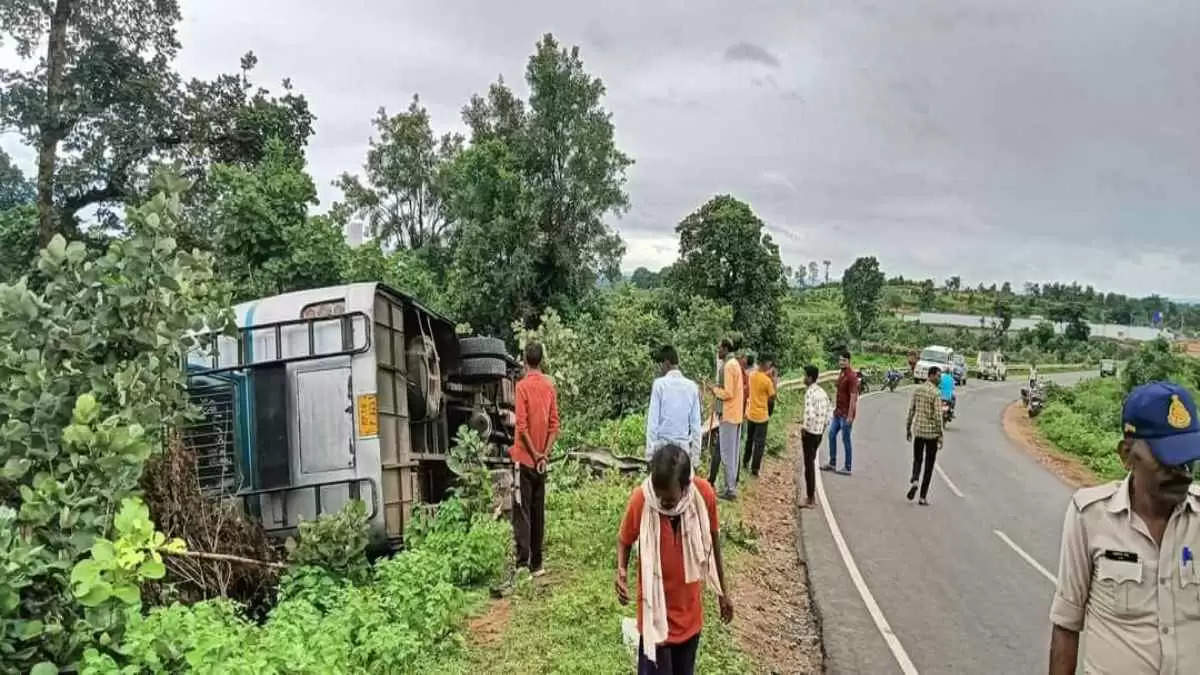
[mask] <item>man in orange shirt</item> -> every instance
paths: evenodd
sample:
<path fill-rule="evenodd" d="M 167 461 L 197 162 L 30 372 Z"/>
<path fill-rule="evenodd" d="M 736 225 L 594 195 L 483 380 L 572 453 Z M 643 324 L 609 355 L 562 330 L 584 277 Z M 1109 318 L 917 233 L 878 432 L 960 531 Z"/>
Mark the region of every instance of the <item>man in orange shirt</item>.
<path fill-rule="evenodd" d="M 559 433 L 559 419 L 554 385 L 541 369 L 544 351 L 541 344 L 532 342 L 527 345 L 524 355 L 526 374 L 516 385 L 516 440 L 509 453 L 515 465 L 515 485 L 512 517 L 518 567 L 526 567 L 536 576 L 544 575 L 543 557 L 546 470 L 550 451 Z"/>
<path fill-rule="evenodd" d="M 629 602 L 628 565 L 634 543 L 639 547 L 638 591 L 639 675 L 692 675 L 703 621 L 702 590 L 704 584 L 711 585 L 718 596 L 722 620 L 727 623 L 733 619 L 733 605 L 727 593 L 718 533 L 718 514 L 714 490 L 706 480 L 694 476 L 688 454 L 676 444 L 659 447 L 650 460 L 650 475 L 631 495 L 618 537 L 618 568 L 615 586 L 619 602 L 624 605 Z"/>
<path fill-rule="evenodd" d="M 770 414 L 769 408 L 776 395 L 776 388 L 770 374 L 773 368 L 774 357 L 764 354 L 759 360 L 759 367 L 749 375 L 749 398 L 746 412 L 747 428 L 747 439 L 745 455 L 743 459 L 743 467 L 748 468 L 753 476 L 758 477 L 764 451 Z"/>

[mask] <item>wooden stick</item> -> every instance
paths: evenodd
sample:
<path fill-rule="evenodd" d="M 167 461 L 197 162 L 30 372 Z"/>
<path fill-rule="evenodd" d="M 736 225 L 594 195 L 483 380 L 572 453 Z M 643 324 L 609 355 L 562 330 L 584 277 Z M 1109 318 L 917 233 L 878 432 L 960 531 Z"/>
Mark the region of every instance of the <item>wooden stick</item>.
<path fill-rule="evenodd" d="M 287 569 L 287 565 L 279 563 L 258 560 L 235 555 L 194 551 L 172 552 L 160 551 L 160 553 L 171 556 L 185 557 L 209 560 L 235 563 L 248 564 L 267 567 L 280 570 Z"/>

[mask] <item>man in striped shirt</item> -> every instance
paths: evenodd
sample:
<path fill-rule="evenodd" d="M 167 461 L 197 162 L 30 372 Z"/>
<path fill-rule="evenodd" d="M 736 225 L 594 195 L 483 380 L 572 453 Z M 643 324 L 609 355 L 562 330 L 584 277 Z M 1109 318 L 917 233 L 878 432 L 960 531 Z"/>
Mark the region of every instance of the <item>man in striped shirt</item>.
<path fill-rule="evenodd" d="M 934 366 L 929 369 L 927 382 L 915 390 L 912 396 L 906 422 L 906 439 L 913 443 L 913 460 L 910 484 L 906 498 L 911 501 L 918 491 L 918 479 L 920 476 L 920 505 L 928 505 L 927 497 L 929 485 L 934 468 L 937 453 L 943 442 L 943 423 L 942 400 L 938 384 L 941 374 L 940 369 Z"/>

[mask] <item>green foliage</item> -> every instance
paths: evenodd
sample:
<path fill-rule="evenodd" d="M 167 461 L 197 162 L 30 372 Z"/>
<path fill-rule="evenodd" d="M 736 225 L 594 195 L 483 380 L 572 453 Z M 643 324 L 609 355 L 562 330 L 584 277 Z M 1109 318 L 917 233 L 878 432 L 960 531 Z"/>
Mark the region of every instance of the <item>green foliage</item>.
<path fill-rule="evenodd" d="M 289 558 L 294 565 L 320 567 L 339 577 L 354 580 L 361 580 L 367 575 L 368 567 L 365 551 L 369 541 L 369 527 L 365 502 L 355 499 L 347 502 L 339 512 L 322 515 L 315 520 L 301 522 L 299 529 L 299 539 L 290 547 Z"/>
<path fill-rule="evenodd" d="M 787 287 L 778 247 L 766 231 L 764 224 L 748 205 L 728 195 L 717 195 L 681 221 L 675 229 L 680 239 L 679 259 L 669 274 L 668 283 L 683 294 L 705 297 L 731 307 L 733 323 L 744 334 L 747 345 L 762 351 L 777 351 L 781 344 L 780 325 L 780 300 Z"/>
<path fill-rule="evenodd" d="M 489 467 L 485 460 L 490 451 L 488 443 L 474 430 L 467 425 L 459 426 L 447 458 L 447 466 L 457 477 L 454 493 L 462 502 L 469 514 L 490 514 L 493 499 L 493 484 Z"/>
<path fill-rule="evenodd" d="M 599 277 L 615 278 L 624 244 L 604 221 L 607 214 L 619 214 L 626 208 L 625 171 L 632 161 L 615 146 L 612 122 L 602 103 L 604 83 L 586 73 L 577 48 L 563 49 L 550 34 L 539 42 L 525 72 L 530 94 L 527 108 L 501 81 L 491 86 L 487 99 L 475 96 L 464 110 L 464 120 L 473 131 L 470 146 L 446 169 L 447 212 L 457 225 L 455 260 L 448 280 L 459 317 L 487 333 L 506 335 L 515 321 L 525 328 L 534 324 L 548 307 L 568 313 L 589 293 Z"/>
<path fill-rule="evenodd" d="M 1200 382 L 1200 369 L 1194 361 L 1173 352 L 1170 344 L 1162 339 L 1143 344 L 1123 368 L 1123 382 L 1126 393 L 1138 386 L 1151 382 L 1169 380 L 1195 388 Z"/>
<path fill-rule="evenodd" d="M 0 148 L 0 213 L 21 206 L 28 206 L 33 204 L 35 197 L 35 189 L 33 184 L 27 180 L 19 168 L 13 164 L 8 154 Z"/>
<path fill-rule="evenodd" d="M 37 248 L 38 228 L 36 207 L 30 204 L 16 206 L 0 211 L 0 282 L 11 282 L 32 273 L 37 257 Z"/>
<path fill-rule="evenodd" d="M 447 243 L 450 225 L 443 210 L 443 198 L 445 191 L 444 170 L 461 150 L 464 138 L 456 134 L 446 134 L 439 139 L 434 136 L 428 113 L 415 94 L 406 112 L 391 116 L 382 107 L 373 123 L 380 137 L 371 139 L 365 166 L 365 183 L 357 177 L 344 172 L 335 183 L 344 193 L 344 202 L 334 205 L 334 212 L 341 223 L 356 218 L 365 218 L 371 235 L 384 244 L 408 249 L 439 248 Z"/>
<path fill-rule="evenodd" d="M 56 237 L 36 260 L 41 289 L 33 290 L 23 279 L 0 287 L 0 371 L 5 375 L 0 386 L 0 487 L 3 503 L 17 512 L 20 535 L 10 543 L 10 555 L 20 559 L 28 582 L 18 590 L 18 602 L 0 607 L 0 622 L 39 620 L 44 624 L 43 638 L 8 659 L 23 668 L 44 660 L 66 665 L 77 659 L 90 636 L 80 623 L 81 610 L 68 591 L 70 568 L 107 531 L 118 504 L 136 488 L 144 460 L 154 448 L 162 447 L 166 428 L 184 421 L 190 410 L 182 389 L 184 352 L 196 346 L 192 331 L 206 327 L 222 331 L 227 324 L 226 300 L 211 287 L 211 259 L 177 250 L 174 237 L 181 209 L 178 192 L 166 191 L 127 212 L 131 236 L 113 241 L 103 255 L 92 254 L 83 244 Z"/>
<path fill-rule="evenodd" d="M 554 310 L 548 310 L 535 331 L 513 326 L 521 349 L 531 340 L 542 341 L 546 353 L 545 370 L 555 379 L 561 410 L 570 411 L 570 417 L 594 422 L 644 410 L 648 402 L 651 384 L 659 372 L 653 356 L 662 344 L 673 343 L 680 354 L 683 372 L 694 379 L 711 378 L 715 365 L 715 347 L 720 338 L 728 333 L 731 310 L 707 299 L 682 297 L 670 290 L 641 291 L 626 284 L 597 296 L 592 306 L 569 324 Z"/>
<path fill-rule="evenodd" d="M 847 326 L 852 335 L 861 339 L 867 331 L 872 328 L 878 315 L 879 300 L 884 280 L 884 273 L 880 270 L 878 261 L 873 257 L 864 257 L 856 260 L 843 274 L 842 285 L 843 305 L 845 309 Z"/>
<path fill-rule="evenodd" d="M 423 533 L 422 540 L 395 557 L 377 562 L 360 585 L 321 568 L 307 566 L 294 569 L 282 581 L 279 603 L 261 626 L 248 621 L 234 604 L 218 598 L 188 606 L 178 604 L 129 615 L 123 639 L 110 653 L 90 649 L 83 662 L 83 673 L 197 672 L 250 674 L 384 672 L 428 672 L 439 670 L 438 664 L 455 656 L 462 644 L 462 619 L 470 597 L 457 583 L 472 583 L 493 578 L 504 563 L 511 534 L 506 524 L 477 519 L 468 524 L 460 504 L 439 514 Z"/>
<path fill-rule="evenodd" d="M 75 564 L 71 574 L 71 591 L 84 607 L 98 607 L 113 599 L 125 606 L 140 606 L 141 600 L 139 586 L 144 580 L 160 580 L 166 572 L 161 553 L 182 553 L 186 548 L 183 540 L 175 539 L 168 541 L 161 532 L 157 532 L 150 518 L 149 510 L 138 497 L 124 498 L 113 522 L 117 537 L 115 541 L 98 537 L 92 545 L 89 557 Z"/>

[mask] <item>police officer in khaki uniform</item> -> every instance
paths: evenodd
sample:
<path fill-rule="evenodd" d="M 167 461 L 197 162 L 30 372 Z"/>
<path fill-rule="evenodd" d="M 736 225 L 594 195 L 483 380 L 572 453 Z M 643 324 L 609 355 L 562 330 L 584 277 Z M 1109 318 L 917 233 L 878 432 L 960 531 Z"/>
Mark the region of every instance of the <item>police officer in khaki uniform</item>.
<path fill-rule="evenodd" d="M 1172 383 L 1156 382 L 1136 388 L 1126 399 L 1123 410 L 1124 436 L 1117 449 L 1129 473 L 1124 480 L 1077 491 L 1067 509 L 1062 540 L 1058 583 L 1050 614 L 1053 625 L 1049 670 L 1052 675 L 1075 675 L 1082 634 L 1084 673 L 1120 675 L 1200 675 L 1200 565 L 1194 558 L 1200 551 L 1200 490 L 1192 485 L 1193 463 L 1200 459 L 1200 417 L 1189 391 Z"/>

